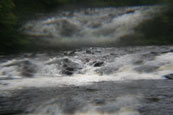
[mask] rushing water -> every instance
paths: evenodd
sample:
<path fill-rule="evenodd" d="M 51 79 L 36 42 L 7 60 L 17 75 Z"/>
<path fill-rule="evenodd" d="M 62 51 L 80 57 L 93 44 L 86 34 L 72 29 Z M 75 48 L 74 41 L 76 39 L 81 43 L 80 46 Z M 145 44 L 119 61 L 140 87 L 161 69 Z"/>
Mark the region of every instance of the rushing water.
<path fill-rule="evenodd" d="M 155 114 L 159 115 L 172 113 L 171 108 L 171 103 L 167 104 L 171 101 L 173 96 L 172 91 L 172 81 L 166 81 L 165 75 L 172 74 L 173 66 L 173 46 L 148 46 L 146 47 L 109 48 L 94 48 L 78 49 L 69 51 L 29 54 L 25 54 L 8 57 L 1 57 L 0 70 L 0 92 L 1 90 L 0 99 L 1 97 L 0 106 L 0 113 L 4 114 L 13 113 L 20 114 L 20 113 L 32 115 L 38 114 L 39 115 L 51 115 L 74 114 L 78 115 L 82 114 L 93 115 L 97 114 L 120 115 L 150 115 Z M 153 108 L 153 112 L 149 110 Z M 157 106 L 157 108 L 153 107 Z"/>
<path fill-rule="evenodd" d="M 173 67 L 173 60 L 172 46 L 164 46 L 160 47 L 152 46 L 146 47 L 134 47 L 120 48 L 97 48 L 81 49 L 69 51 L 55 52 L 35 54 L 24 54 L 19 56 L 15 56 L 7 60 L 3 60 L 0 64 L 0 75 L 1 75 L 0 79 L 5 81 L 1 81 L 1 89 L 15 89 L 19 87 L 33 87 L 31 86 L 40 87 L 47 87 L 57 85 L 87 85 L 88 83 L 104 81 L 116 81 L 150 79 L 164 79 L 163 75 L 171 74 Z M 7 86 L 2 84 L 6 84 L 7 82 Z"/>
<path fill-rule="evenodd" d="M 152 19 L 160 14 L 166 10 L 166 6 L 139 6 L 137 7 L 131 7 L 109 8 L 98 8 L 90 9 L 92 8 L 87 9 L 61 12 L 50 17 L 31 21 L 25 24 L 23 28 L 22 28 L 26 33 L 27 34 L 31 36 L 31 38 L 36 38 L 42 40 L 40 41 L 44 41 L 44 45 L 46 45 L 50 44 L 51 46 L 64 47 L 70 47 L 93 46 L 106 46 L 115 45 L 117 41 L 122 39 L 122 38 L 126 37 L 133 35 L 138 36 L 142 36 L 142 33 L 138 32 L 137 31 L 139 26 L 143 24 L 147 21 Z"/>
<path fill-rule="evenodd" d="M 82 48 L 84 46 L 109 46 L 108 44 L 116 43 L 120 39 L 122 39 L 127 36 L 140 34 L 136 30 L 140 25 L 157 16 L 163 11 L 164 7 L 162 6 L 137 6 L 139 7 L 107 8 L 90 9 L 75 11 L 70 11 L 62 12 L 57 15 L 47 18 L 29 21 L 22 28 L 24 32 L 37 42 L 38 41 L 50 45 L 62 47 L 81 47 L 77 49 L 65 51 L 52 51 L 40 53 L 25 53 L 16 55 L 6 56 L 0 55 L 0 114 L 44 115 L 79 115 L 83 114 L 90 115 L 165 115 L 171 115 L 173 112 L 172 100 L 173 96 L 172 89 L 173 89 L 171 80 L 166 80 L 165 75 L 169 75 L 172 74 L 173 66 L 173 46 L 151 46 L 125 47 L 117 48 L 113 47 L 105 48 L 98 47 Z"/>

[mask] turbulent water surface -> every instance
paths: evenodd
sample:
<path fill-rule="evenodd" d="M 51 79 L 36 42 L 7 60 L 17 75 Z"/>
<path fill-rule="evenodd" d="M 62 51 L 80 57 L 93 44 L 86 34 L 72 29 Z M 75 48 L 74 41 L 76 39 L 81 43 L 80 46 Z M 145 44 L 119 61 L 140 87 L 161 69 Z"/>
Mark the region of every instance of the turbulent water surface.
<path fill-rule="evenodd" d="M 115 48 L 94 48 L 78 49 L 69 51 L 29 54 L 18 55 L 18 56 L 1 57 L 0 70 L 1 77 L 0 78 L 0 92 L 1 90 L 0 99 L 0 113 L 5 114 L 9 113 L 26 114 L 44 114 L 48 115 L 67 114 L 104 114 L 127 115 L 151 115 L 155 114 L 160 115 L 166 114 L 167 115 L 171 115 L 172 111 L 172 99 L 173 95 L 172 90 L 172 81 L 166 80 L 165 75 L 168 75 L 172 73 L 173 65 L 173 46 L 148 46 L 146 47 L 137 47 Z"/>
<path fill-rule="evenodd" d="M 139 6 L 137 7 L 125 7 L 113 8 L 115 7 L 109 8 L 95 8 L 81 9 L 56 13 L 52 16 L 46 18 L 30 21 L 23 26 L 22 30 L 32 38 L 36 38 L 41 40 L 44 45 L 49 45 L 59 47 L 71 47 L 92 46 L 113 46 L 118 45 L 116 41 L 121 41 L 125 42 L 126 40 L 131 41 L 127 38 L 131 36 L 136 36 L 139 40 L 144 34 L 137 29 L 146 22 L 160 15 L 167 9 L 166 6 Z"/>
<path fill-rule="evenodd" d="M 79 47 L 81 48 L 65 51 L 57 51 L 26 53 L 5 56 L 0 54 L 0 114 L 3 115 L 11 114 L 22 115 L 78 115 L 95 115 L 99 114 L 104 115 L 173 115 L 173 84 L 171 77 L 173 78 L 173 46 L 154 46 L 122 47 L 118 48 L 112 47 L 102 48 L 104 47 L 97 47 L 83 48 L 83 46 L 108 46 L 113 43 L 115 45 L 117 41 L 133 34 L 142 36 L 137 30 L 138 27 L 148 21 L 157 16 L 163 11 L 164 7 L 162 6 L 137 6 L 139 7 L 107 8 L 98 8 L 82 10 L 61 12 L 57 15 L 42 19 L 30 21 L 24 25 L 21 29 L 33 39 L 37 42 L 42 42 L 42 44 L 63 47 Z"/>

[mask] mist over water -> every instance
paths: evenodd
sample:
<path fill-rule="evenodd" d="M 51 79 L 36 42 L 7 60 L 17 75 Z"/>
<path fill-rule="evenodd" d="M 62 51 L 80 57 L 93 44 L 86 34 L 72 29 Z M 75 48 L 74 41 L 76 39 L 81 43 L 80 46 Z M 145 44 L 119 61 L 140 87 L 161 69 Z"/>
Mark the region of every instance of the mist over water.
<path fill-rule="evenodd" d="M 123 38 L 125 38 L 132 35 L 138 35 L 142 34 L 137 31 L 139 26 L 143 24 L 147 21 L 152 19 L 157 16 L 164 11 L 165 7 L 163 6 L 139 6 L 135 7 L 125 7 L 113 8 L 115 7 L 109 8 L 92 8 L 77 10 L 59 12 L 53 16 L 47 18 L 35 20 L 30 21 L 23 26 L 22 30 L 33 39 L 34 38 L 38 40 L 38 39 L 42 41 L 47 45 L 63 47 L 69 47 L 92 46 L 106 46 L 115 45 L 117 41 Z"/>

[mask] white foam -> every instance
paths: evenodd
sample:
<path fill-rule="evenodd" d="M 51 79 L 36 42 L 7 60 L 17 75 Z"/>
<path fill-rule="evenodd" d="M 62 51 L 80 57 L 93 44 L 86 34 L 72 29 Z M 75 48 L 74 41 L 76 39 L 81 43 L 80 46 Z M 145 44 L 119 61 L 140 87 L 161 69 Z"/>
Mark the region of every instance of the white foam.
<path fill-rule="evenodd" d="M 100 67 L 93 67 L 92 63 L 103 58 L 109 51 L 114 51 L 111 49 L 104 50 L 99 49 L 104 51 L 100 54 L 94 54 L 96 55 L 88 54 L 84 54 L 84 51 L 80 51 L 73 56 L 68 57 L 68 56 L 45 58 L 47 55 L 42 55 L 41 57 L 37 57 L 32 59 L 27 59 L 32 63 L 36 65 L 38 69 L 36 73 L 34 74 L 33 78 L 26 78 L 21 75 L 22 70 L 18 69 L 17 65 L 9 66 L 4 65 L 10 65 L 19 62 L 26 59 L 10 60 L 0 64 L 1 69 L 0 71 L 1 73 L 0 78 L 3 79 L 8 78 L 12 78 L 12 80 L 1 80 L 1 90 L 8 89 L 15 89 L 29 87 L 53 87 L 55 86 L 60 87 L 66 85 L 74 85 L 79 86 L 91 84 L 96 82 L 107 81 L 114 81 L 125 82 L 131 80 L 137 80 L 160 79 L 164 79 L 164 77 L 162 76 L 172 73 L 173 67 L 173 53 L 160 53 L 160 55 L 156 55 L 152 59 L 145 57 L 146 51 L 140 51 L 129 54 L 128 52 L 126 55 L 121 55 L 117 57 L 111 56 L 111 60 L 105 58 L 103 61 L 104 65 Z M 79 64 L 83 68 L 80 69 L 71 76 L 68 76 L 61 73 L 62 65 L 61 67 L 62 60 L 67 58 L 74 62 Z M 148 68 L 145 70 L 146 66 L 152 69 L 152 66 L 156 68 L 151 71 L 147 72 Z M 140 64 L 134 64 L 134 62 L 140 60 L 144 61 Z M 104 69 L 110 69 L 110 72 L 108 74 L 104 73 Z M 82 61 L 86 58 L 91 60 L 87 63 Z M 149 51 L 147 55 L 152 55 Z M 120 50 L 120 52 L 124 52 L 124 50 Z M 139 71 L 135 68 L 140 68 Z M 8 85 L 2 85 L 6 83 Z M 2 73 L 6 72 L 6 74 Z"/>
<path fill-rule="evenodd" d="M 101 43 L 104 44 L 114 42 L 120 38 L 124 36 L 132 34 L 135 32 L 135 28 L 142 23 L 147 20 L 149 20 L 158 15 L 163 11 L 163 6 L 141 6 L 137 7 L 133 7 L 115 8 L 109 8 L 91 9 L 78 11 L 74 11 L 71 15 L 67 16 L 63 14 L 70 14 L 70 12 L 62 12 L 62 14 L 56 15 L 55 16 L 50 18 L 31 21 L 30 21 L 23 26 L 24 31 L 29 35 L 35 36 L 37 37 L 41 37 L 41 40 L 45 40 L 53 45 L 58 45 L 62 47 L 65 45 L 73 45 L 75 46 L 81 44 L 86 44 L 90 45 L 95 44 L 100 45 Z M 130 13 L 126 13 L 129 9 L 133 11 L 134 9 L 134 12 Z"/>

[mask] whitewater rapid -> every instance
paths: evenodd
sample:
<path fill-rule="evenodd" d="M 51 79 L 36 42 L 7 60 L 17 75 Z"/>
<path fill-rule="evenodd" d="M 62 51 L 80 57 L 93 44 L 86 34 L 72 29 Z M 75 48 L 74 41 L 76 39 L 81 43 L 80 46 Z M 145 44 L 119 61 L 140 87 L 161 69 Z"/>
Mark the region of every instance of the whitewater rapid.
<path fill-rule="evenodd" d="M 110 8 L 92 8 L 60 12 L 56 13 L 52 16 L 46 16 L 42 18 L 29 21 L 20 29 L 31 38 L 33 43 L 40 44 L 45 46 L 58 47 L 53 50 L 25 53 L 6 55 L 0 55 L 0 114 L 35 115 L 171 115 L 173 112 L 172 99 L 173 101 L 173 86 L 172 80 L 168 80 L 168 76 L 172 77 L 173 63 L 173 46 L 147 46 L 109 47 L 110 46 L 117 46 L 118 41 L 122 39 L 122 42 L 133 42 L 134 35 L 139 39 L 144 35 L 137 28 L 158 16 L 166 10 L 165 6 L 156 6 L 146 6 Z M 73 48 L 69 50 L 61 50 L 58 48 L 66 48 L 64 47 Z M 95 46 L 87 48 L 84 46 Z M 108 46 L 106 47 L 96 47 L 96 46 Z M 132 35 L 133 37 L 128 37 Z"/>
<path fill-rule="evenodd" d="M 149 46 L 145 47 L 138 47 L 116 48 L 97 48 L 79 49 L 68 51 L 49 52 L 51 53 L 26 54 L 15 56 L 10 59 L 6 59 L 0 62 L 0 69 L 1 89 L 14 89 L 28 87 L 47 87 L 52 86 L 75 85 L 87 85 L 95 82 L 108 81 L 123 81 L 149 79 L 166 79 L 162 76 L 172 73 L 173 65 L 173 60 L 172 46 L 159 46 L 161 47 L 153 46 Z"/>
<path fill-rule="evenodd" d="M 32 39 L 37 39 L 38 43 L 48 46 L 63 47 L 67 47 L 67 48 L 71 47 L 94 46 L 113 46 L 117 45 L 117 41 L 123 40 L 123 42 L 131 39 L 127 39 L 131 36 L 135 37 L 136 35 L 139 39 L 144 36 L 142 32 L 138 29 L 146 22 L 158 16 L 168 9 L 164 6 L 154 5 L 156 6 L 144 6 L 126 7 L 96 8 L 80 9 L 68 11 L 63 11 L 55 13 L 53 16 L 48 16 L 43 18 L 30 21 L 25 24 L 21 29 L 23 31 Z"/>
<path fill-rule="evenodd" d="M 13 113 L 21 115 L 77 115 L 151 115 L 155 114 L 159 115 L 168 114 L 168 115 L 172 114 L 172 95 L 173 97 L 172 88 L 172 80 L 167 80 L 166 75 L 172 74 L 173 66 L 173 46 L 146 46 L 144 47 L 134 47 L 112 48 L 87 48 L 64 51 L 57 51 L 42 53 L 29 53 L 7 56 L 1 56 L 0 67 L 0 114 L 9 114 Z"/>

